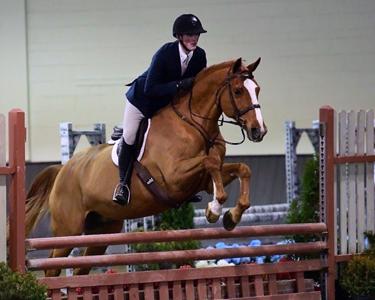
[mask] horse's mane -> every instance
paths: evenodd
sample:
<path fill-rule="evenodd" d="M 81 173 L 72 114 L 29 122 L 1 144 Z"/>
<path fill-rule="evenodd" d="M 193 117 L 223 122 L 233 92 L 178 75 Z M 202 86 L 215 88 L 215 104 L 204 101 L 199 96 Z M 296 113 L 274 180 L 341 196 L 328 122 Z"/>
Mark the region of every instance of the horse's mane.
<path fill-rule="evenodd" d="M 230 60 L 230 61 L 223 62 L 218 64 L 215 64 L 203 69 L 197 74 L 195 78 L 195 82 L 198 82 L 208 78 L 208 77 L 214 73 L 223 69 L 227 69 L 234 64 L 234 60 Z M 190 93 L 185 93 L 181 95 L 177 94 L 175 98 L 176 103 L 183 101 L 187 101 L 189 98 Z"/>
<path fill-rule="evenodd" d="M 212 65 L 200 71 L 196 77 L 196 81 L 198 81 L 202 79 L 202 78 L 206 78 L 208 76 L 217 71 L 225 68 L 229 68 L 234 62 L 234 60 L 229 60 L 231 61 L 228 61 L 217 64 Z"/>

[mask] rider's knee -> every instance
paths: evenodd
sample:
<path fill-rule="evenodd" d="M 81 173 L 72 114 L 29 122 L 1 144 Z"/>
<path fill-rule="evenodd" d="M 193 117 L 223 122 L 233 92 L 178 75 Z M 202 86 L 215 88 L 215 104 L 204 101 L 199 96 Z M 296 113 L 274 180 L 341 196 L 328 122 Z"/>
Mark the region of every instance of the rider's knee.
<path fill-rule="evenodd" d="M 133 145 L 135 142 L 136 136 L 136 132 L 137 134 L 136 129 L 133 133 L 133 130 L 129 130 L 124 128 L 123 133 L 123 137 L 125 142 L 129 145 Z"/>

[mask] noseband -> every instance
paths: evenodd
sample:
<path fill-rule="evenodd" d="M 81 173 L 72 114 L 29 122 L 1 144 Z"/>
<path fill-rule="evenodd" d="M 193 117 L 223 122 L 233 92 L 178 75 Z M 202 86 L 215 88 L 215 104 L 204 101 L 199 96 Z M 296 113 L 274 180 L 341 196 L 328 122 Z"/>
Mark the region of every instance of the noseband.
<path fill-rule="evenodd" d="M 219 110 L 223 111 L 221 105 L 221 97 L 226 87 L 228 87 L 230 99 L 230 102 L 234 111 L 234 117 L 235 121 L 228 120 L 224 120 L 224 116 L 220 121 L 220 124 L 227 123 L 237 125 L 241 128 L 242 138 L 241 142 L 229 142 L 224 139 L 218 138 L 220 131 L 219 131 L 212 137 L 210 137 L 205 128 L 201 124 L 194 120 L 193 116 L 206 120 L 212 120 L 212 118 L 205 117 L 193 112 L 191 105 L 192 103 L 193 89 L 190 90 L 189 105 L 190 119 L 183 115 L 175 106 L 172 100 L 172 107 L 175 112 L 182 120 L 186 122 L 193 127 L 200 133 L 204 140 L 206 145 L 206 152 L 208 153 L 209 149 L 215 144 L 215 141 L 220 140 L 228 144 L 234 145 L 238 145 L 243 143 L 245 139 L 244 127 L 245 123 L 241 117 L 248 112 L 257 108 L 261 108 L 259 104 L 251 104 L 247 107 L 243 109 L 239 109 L 236 104 L 234 94 L 233 94 L 231 81 L 235 78 L 240 77 L 244 78 L 253 79 L 254 77 L 252 73 L 230 74 L 228 71 L 228 75 L 220 86 L 216 91 L 215 96 L 215 104 Z"/>

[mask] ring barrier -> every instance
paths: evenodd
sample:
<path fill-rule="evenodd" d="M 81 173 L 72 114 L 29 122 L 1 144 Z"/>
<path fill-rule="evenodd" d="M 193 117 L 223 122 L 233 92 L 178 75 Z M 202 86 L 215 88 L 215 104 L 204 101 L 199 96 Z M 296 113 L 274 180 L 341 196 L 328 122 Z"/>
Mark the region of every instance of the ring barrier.
<path fill-rule="evenodd" d="M 323 260 L 309 260 L 300 262 L 291 262 L 275 264 L 230 266 L 202 269 L 191 269 L 165 270 L 111 274 L 72 276 L 71 280 L 66 277 L 39 279 L 42 283 L 47 284 L 52 293 L 54 299 L 61 299 L 60 288 L 67 288 L 68 299 L 77 293 L 77 287 L 82 288 L 84 292 L 83 296 L 90 300 L 97 293 L 100 299 L 106 299 L 112 296 L 116 299 L 212 299 L 247 297 L 273 295 L 270 299 L 285 299 L 290 296 L 294 299 L 305 299 L 301 297 L 311 297 L 308 299 L 320 299 L 320 291 L 314 291 L 311 284 L 305 279 L 304 271 L 321 271 L 327 266 Z M 163 262 L 180 262 L 207 259 L 218 259 L 232 257 L 251 257 L 263 255 L 307 253 L 320 253 L 328 248 L 326 242 L 318 241 L 314 242 L 221 249 L 207 249 L 136 253 L 112 255 L 78 257 L 33 259 L 28 261 L 28 268 L 35 270 L 60 268 L 139 264 Z M 324 223 L 304 224 L 252 226 L 238 227 L 231 232 L 217 228 L 166 231 L 154 232 L 109 234 L 104 237 L 100 235 L 33 239 L 27 240 L 28 248 L 33 249 L 60 248 L 74 246 L 95 246 L 111 244 L 165 242 L 187 240 L 195 240 L 240 237 L 297 234 L 326 234 L 326 227 Z M 279 274 L 294 273 L 296 289 L 291 291 L 287 294 L 278 295 L 285 281 L 278 279 Z"/>

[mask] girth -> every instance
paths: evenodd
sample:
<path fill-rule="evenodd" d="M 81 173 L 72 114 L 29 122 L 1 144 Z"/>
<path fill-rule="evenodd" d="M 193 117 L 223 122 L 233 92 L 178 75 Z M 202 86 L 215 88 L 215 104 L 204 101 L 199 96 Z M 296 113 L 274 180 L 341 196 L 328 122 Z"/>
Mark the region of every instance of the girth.
<path fill-rule="evenodd" d="M 160 203 L 167 206 L 171 208 L 178 208 L 182 203 L 177 203 L 172 199 L 170 199 L 165 191 L 154 179 L 151 174 L 146 167 L 136 160 L 134 163 L 134 168 L 137 175 L 143 184 L 156 198 Z M 137 157 L 141 150 L 145 134 L 147 130 L 148 126 L 148 119 L 144 118 L 141 122 L 137 133 L 135 145 L 136 151 L 135 157 Z M 113 128 L 113 132 L 110 138 L 115 141 L 121 138 L 123 133 L 123 128 L 117 126 Z"/>
<path fill-rule="evenodd" d="M 156 181 L 152 176 L 146 167 L 142 165 L 139 161 L 135 161 L 134 164 L 134 168 L 137 174 L 137 175 L 146 188 L 158 199 L 158 201 L 167 206 L 173 208 L 177 208 L 181 205 L 173 200 L 174 199 L 170 199 L 165 191 Z"/>

